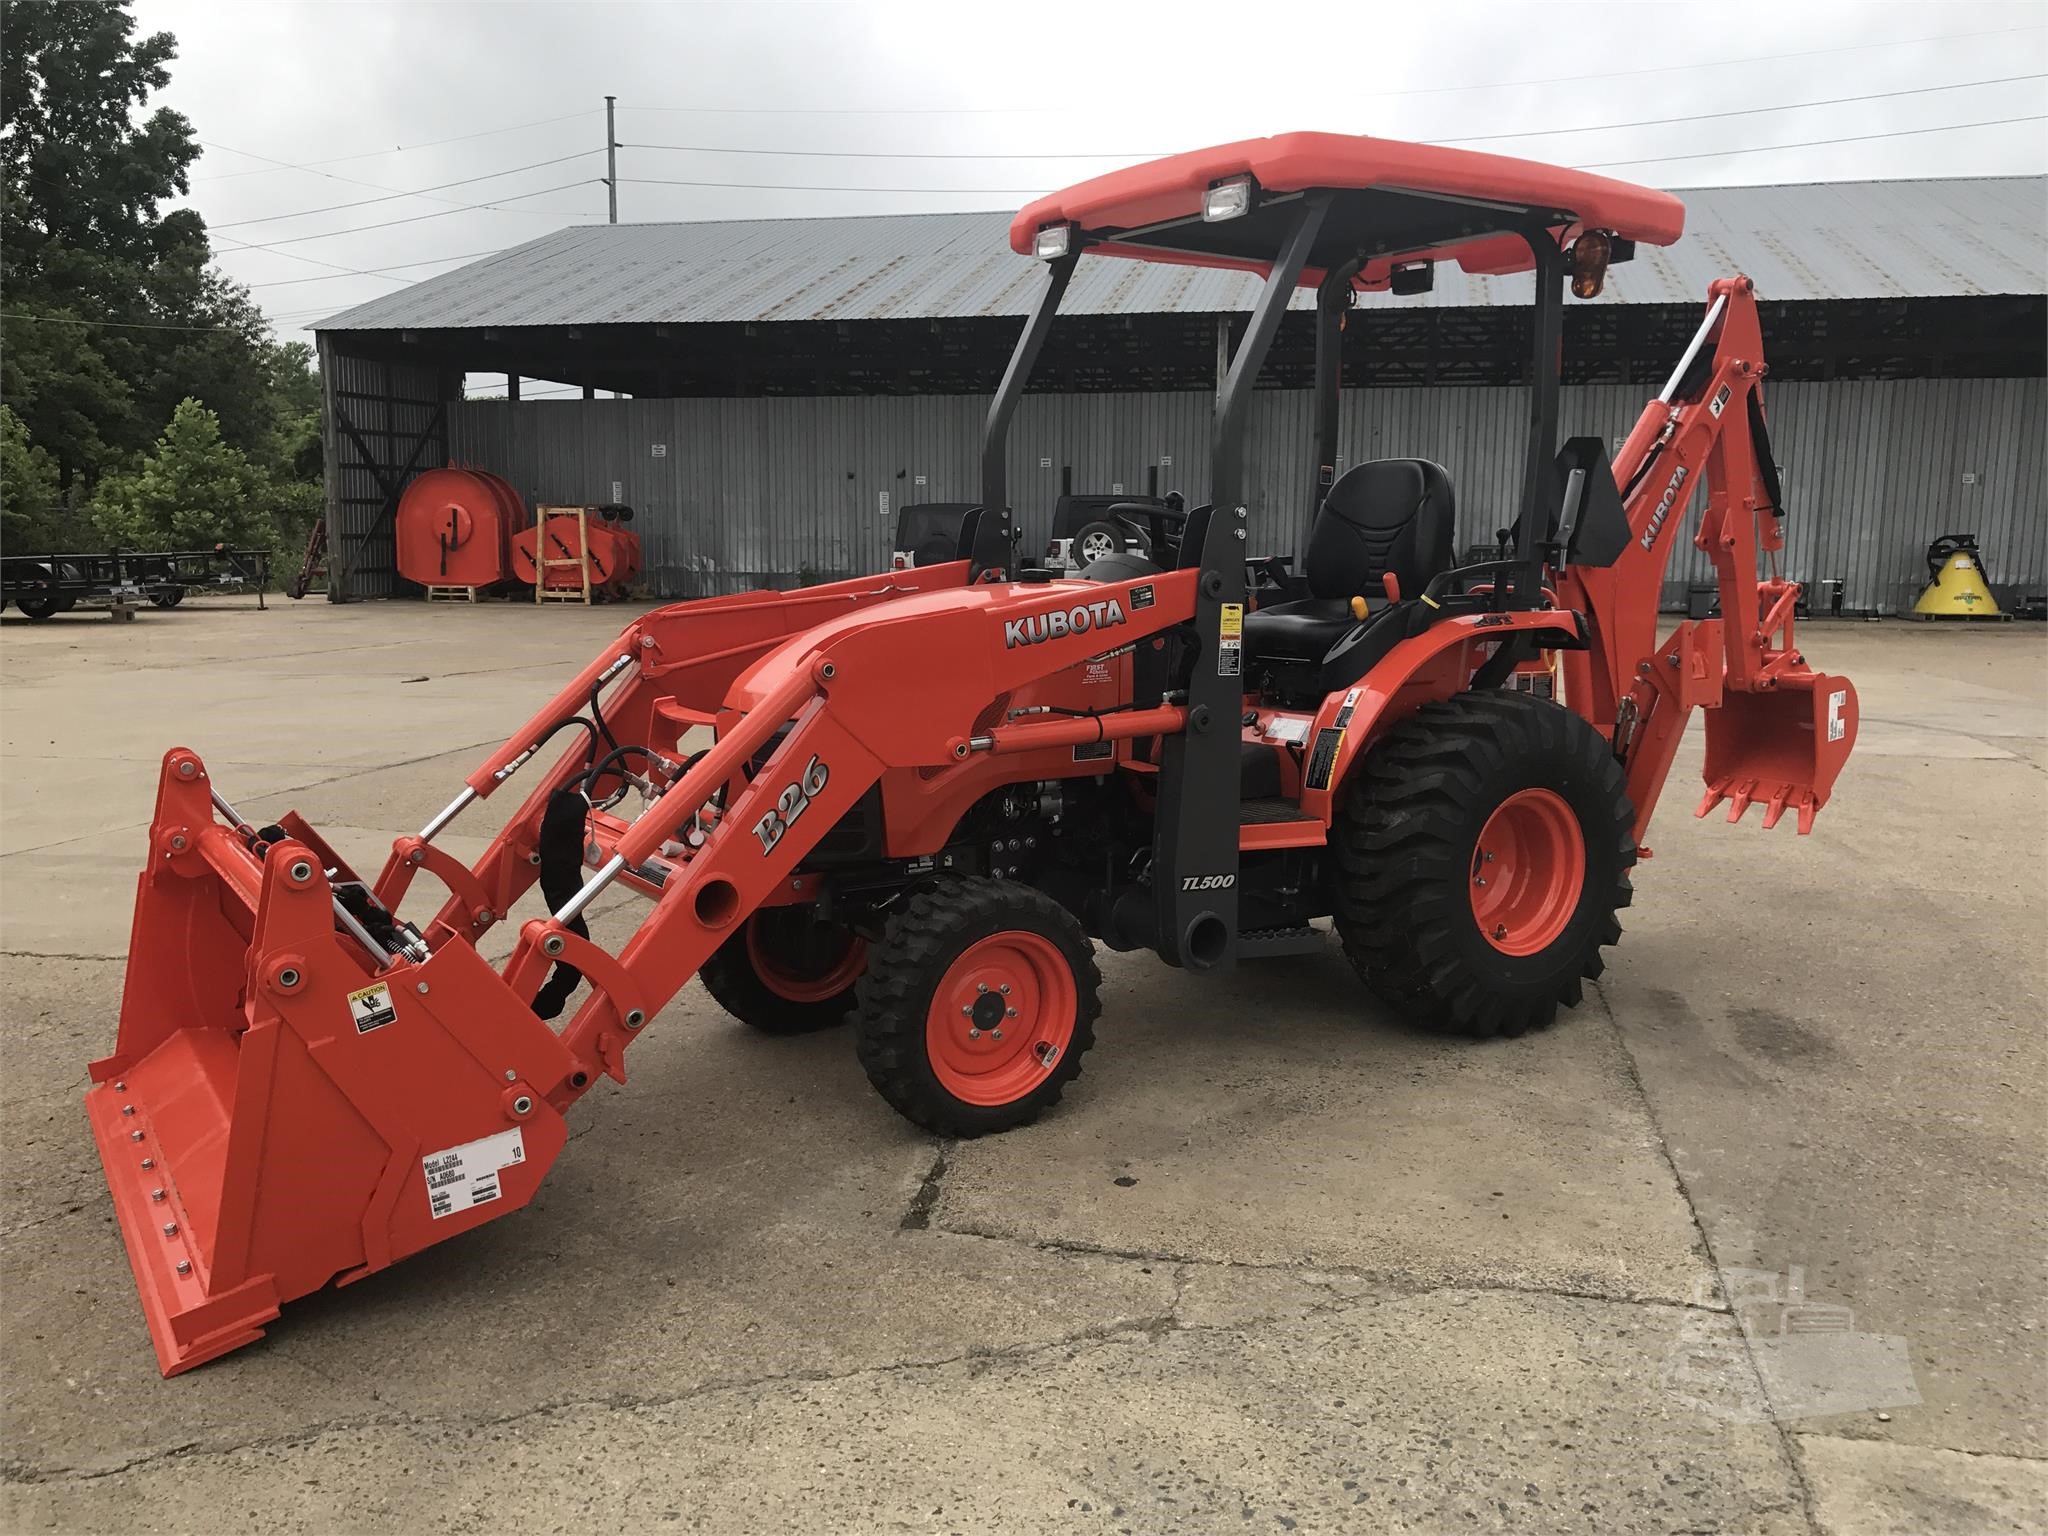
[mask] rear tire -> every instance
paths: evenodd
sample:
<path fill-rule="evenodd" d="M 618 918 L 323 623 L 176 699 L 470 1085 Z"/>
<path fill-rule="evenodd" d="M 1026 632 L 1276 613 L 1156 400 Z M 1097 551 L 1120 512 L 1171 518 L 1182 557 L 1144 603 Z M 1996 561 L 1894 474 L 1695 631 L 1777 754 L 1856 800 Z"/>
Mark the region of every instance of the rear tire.
<path fill-rule="evenodd" d="M 153 605 L 161 609 L 173 609 L 184 600 L 186 589 L 182 587 L 172 587 L 159 590 L 151 595 L 150 600 Z"/>
<path fill-rule="evenodd" d="M 755 1029 L 770 1035 L 797 1035 L 832 1027 L 844 1022 L 853 1003 L 855 984 L 867 962 L 868 944 L 849 929 L 816 921 L 807 907 L 761 908 L 711 956 L 699 972 L 707 991 L 726 1012 Z"/>
<path fill-rule="evenodd" d="M 1637 857 L 1625 777 L 1607 744 L 1587 722 L 1563 706 L 1525 694 L 1495 691 L 1468 693 L 1424 706 L 1375 745 L 1347 786 L 1334 829 L 1336 926 L 1348 957 L 1370 987 L 1395 1007 L 1436 1028 L 1477 1037 L 1512 1036 L 1550 1025 L 1560 1004 L 1577 1006 L 1584 981 L 1602 974 L 1601 949 L 1620 940 L 1617 912 L 1633 899 L 1629 871 Z"/>
<path fill-rule="evenodd" d="M 913 1123 L 939 1136 L 974 1137 L 1026 1124 L 1058 1101 L 1066 1085 L 1078 1076 L 1099 1014 L 1100 979 L 1090 941 L 1076 919 L 1049 896 L 1021 883 L 962 877 L 915 894 L 892 919 L 857 988 L 856 1041 L 861 1064 L 881 1096 Z"/>

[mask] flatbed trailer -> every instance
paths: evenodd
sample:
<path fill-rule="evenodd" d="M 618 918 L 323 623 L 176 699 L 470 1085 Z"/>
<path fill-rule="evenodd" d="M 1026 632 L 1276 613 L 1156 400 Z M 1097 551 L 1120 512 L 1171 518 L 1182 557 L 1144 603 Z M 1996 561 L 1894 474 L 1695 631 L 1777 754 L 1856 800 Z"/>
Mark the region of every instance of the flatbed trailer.
<path fill-rule="evenodd" d="M 165 609 L 176 607 L 192 592 L 224 594 L 254 591 L 261 609 L 269 583 L 269 550 L 216 548 L 176 551 L 0 556 L 0 610 L 11 604 L 31 620 L 44 621 L 84 603 L 106 601 L 115 620 L 130 619 L 143 602 Z"/>

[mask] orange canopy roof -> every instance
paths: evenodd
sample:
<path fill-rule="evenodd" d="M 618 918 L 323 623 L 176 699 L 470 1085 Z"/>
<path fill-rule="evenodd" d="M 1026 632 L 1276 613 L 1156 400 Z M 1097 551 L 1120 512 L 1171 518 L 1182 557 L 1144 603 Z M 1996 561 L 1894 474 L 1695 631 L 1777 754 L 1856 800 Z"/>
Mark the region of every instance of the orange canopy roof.
<path fill-rule="evenodd" d="M 1300 132 L 1202 149 L 1114 171 L 1036 200 L 1014 216 L 1009 233 L 1013 250 L 1029 255 L 1040 227 L 1069 221 L 1098 240 L 1089 250 L 1144 259 L 1263 271 L 1271 260 L 1232 249 L 1228 223 L 1209 226 L 1213 240 L 1185 230 L 1169 244 L 1115 240 L 1117 235 L 1200 215 L 1205 190 L 1218 181 L 1249 173 L 1266 194 L 1322 189 L 1389 195 L 1402 202 L 1415 244 L 1378 252 L 1358 277 L 1360 287 L 1381 287 L 1392 264 L 1415 259 L 1455 260 L 1467 272 L 1495 273 L 1526 270 L 1532 258 L 1520 235 L 1502 232 L 1504 222 L 1530 209 L 1577 227 L 1607 230 L 1628 239 L 1659 245 L 1673 244 L 1684 230 L 1684 204 L 1668 193 L 1576 170 L 1486 153 L 1361 136 Z M 1320 269 L 1304 273 L 1304 283 L 1320 280 Z"/>

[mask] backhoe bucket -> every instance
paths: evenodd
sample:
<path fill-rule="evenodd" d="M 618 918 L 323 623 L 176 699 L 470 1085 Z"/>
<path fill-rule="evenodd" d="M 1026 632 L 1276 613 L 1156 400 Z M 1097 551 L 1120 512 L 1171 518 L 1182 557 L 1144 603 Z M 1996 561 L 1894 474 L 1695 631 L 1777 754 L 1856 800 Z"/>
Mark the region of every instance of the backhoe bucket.
<path fill-rule="evenodd" d="M 1773 828 L 1788 808 L 1796 812 L 1798 833 L 1809 833 L 1856 741 L 1859 714 L 1857 694 L 1847 678 L 1798 670 L 1778 676 L 1773 687 L 1755 692 L 1726 691 L 1717 707 L 1705 709 L 1705 795 L 1695 815 L 1703 817 L 1724 800 L 1729 802 L 1728 822 L 1738 822 L 1751 803 L 1765 806 L 1763 827 Z"/>
<path fill-rule="evenodd" d="M 177 748 L 165 756 L 146 869 L 141 873 L 116 1051 L 93 1065 L 85 1102 L 160 1365 L 170 1376 L 256 1339 L 286 1300 L 372 1271 L 525 1203 L 565 1142 L 563 1120 L 534 1084 L 560 1082 L 564 1052 L 553 1034 L 466 943 L 450 943 L 417 964 L 350 925 L 332 882 L 354 878 L 310 828 L 287 816 L 281 839 L 218 823 L 206 770 L 194 753 Z"/>

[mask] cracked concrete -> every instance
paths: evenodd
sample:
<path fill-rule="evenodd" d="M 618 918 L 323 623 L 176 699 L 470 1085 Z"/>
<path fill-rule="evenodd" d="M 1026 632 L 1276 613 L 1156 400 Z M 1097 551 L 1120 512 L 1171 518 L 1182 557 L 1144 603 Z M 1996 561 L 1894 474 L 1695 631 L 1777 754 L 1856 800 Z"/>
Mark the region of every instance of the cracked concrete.
<path fill-rule="evenodd" d="M 1475 1047 L 1420 1036 L 1364 998 L 1335 954 L 1198 982 L 1138 957 L 1108 956 L 1101 1042 L 1057 1113 L 1009 1137 L 935 1145 L 869 1091 L 843 1037 L 755 1038 L 689 988 L 636 1046 L 628 1086 L 603 1085 L 573 1114 L 571 1143 L 531 1207 L 351 1287 L 292 1304 L 263 1343 L 167 1384 L 158 1378 L 76 1095 L 118 1012 L 127 902 L 159 750 L 179 738 L 207 753 L 256 814 L 296 805 L 365 861 L 444 804 L 476 741 L 510 727 L 617 626 L 613 613 L 306 605 L 253 616 L 192 605 L 130 626 L 4 623 L 0 873 L 10 1097 L 0 1251 L 5 1288 L 0 1529 L 69 1531 L 892 1530 L 1723 1532 L 1816 1536 L 2048 1530 L 2043 1306 L 2043 973 L 2036 900 L 2044 730 L 2039 633 L 1816 626 L 1809 649 L 1858 681 L 1871 714 L 1862 748 L 1811 840 L 1686 820 L 1697 743 L 1683 749 L 1621 949 L 1589 1002 L 1543 1038 Z M 1906 1340 L 1916 1403 L 1814 1414 L 1759 1363 L 1770 1337 L 1727 1301 L 1751 1273 L 1797 1273 L 1809 1299 L 1854 1308 L 1857 1328 Z M 1691 1319 L 1726 1331 L 1719 1404 L 1676 1377 Z M 167 674 L 132 639 L 175 625 L 181 669 Z M 402 690 L 384 684 L 428 670 L 458 633 L 465 666 Z M 634 909 L 615 901 L 594 918 L 600 939 L 624 936 Z M 248 706 L 192 716 L 182 700 L 220 696 Z"/>

